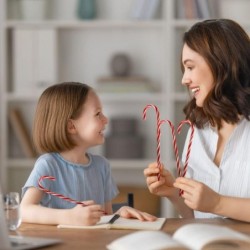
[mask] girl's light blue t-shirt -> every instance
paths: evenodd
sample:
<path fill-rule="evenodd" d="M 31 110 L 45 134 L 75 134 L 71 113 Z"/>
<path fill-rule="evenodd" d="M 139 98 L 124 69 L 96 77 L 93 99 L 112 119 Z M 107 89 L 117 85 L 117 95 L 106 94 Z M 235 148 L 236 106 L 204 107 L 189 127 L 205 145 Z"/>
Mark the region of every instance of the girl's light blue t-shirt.
<path fill-rule="evenodd" d="M 89 163 L 86 165 L 72 163 L 65 160 L 57 153 L 46 153 L 38 158 L 32 171 L 22 190 L 22 197 L 29 187 L 35 187 L 39 188 L 38 183 L 40 176 L 52 176 L 56 178 L 56 181 L 45 179 L 41 183 L 43 187 L 53 192 L 58 193 L 75 200 L 81 201 L 94 200 L 96 204 L 101 204 L 102 206 L 105 202 L 112 201 L 118 193 L 117 187 L 112 177 L 109 162 L 104 157 L 88 153 Z M 45 193 L 40 203 L 42 206 L 63 209 L 75 207 L 75 204 Z"/>

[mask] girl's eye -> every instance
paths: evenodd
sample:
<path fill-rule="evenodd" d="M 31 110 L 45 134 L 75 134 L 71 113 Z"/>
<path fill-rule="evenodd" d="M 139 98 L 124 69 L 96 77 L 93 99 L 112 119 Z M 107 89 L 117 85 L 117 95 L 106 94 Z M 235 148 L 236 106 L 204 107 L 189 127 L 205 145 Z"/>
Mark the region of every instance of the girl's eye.
<path fill-rule="evenodd" d="M 103 116 L 102 115 L 102 112 L 97 112 L 96 116 L 99 117 Z"/>

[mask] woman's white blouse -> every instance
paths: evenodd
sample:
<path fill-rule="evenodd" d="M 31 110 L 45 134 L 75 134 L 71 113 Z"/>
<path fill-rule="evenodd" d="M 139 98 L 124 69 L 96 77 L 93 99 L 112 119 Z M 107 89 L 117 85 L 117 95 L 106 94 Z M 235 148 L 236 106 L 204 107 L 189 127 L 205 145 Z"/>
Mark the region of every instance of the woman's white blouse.
<path fill-rule="evenodd" d="M 194 179 L 207 185 L 216 192 L 226 196 L 240 197 L 245 198 L 250 198 L 250 122 L 243 118 L 238 124 L 225 146 L 219 167 L 215 165 L 213 161 L 215 156 L 217 146 L 218 136 L 217 132 L 210 126 L 208 126 L 203 129 L 195 129 L 186 177 Z M 217 215 L 195 211 L 194 210 L 195 218 L 207 218 L 216 217 Z M 185 144 L 182 157 L 182 162 L 185 162 L 186 154 L 191 130 L 189 130 Z"/>

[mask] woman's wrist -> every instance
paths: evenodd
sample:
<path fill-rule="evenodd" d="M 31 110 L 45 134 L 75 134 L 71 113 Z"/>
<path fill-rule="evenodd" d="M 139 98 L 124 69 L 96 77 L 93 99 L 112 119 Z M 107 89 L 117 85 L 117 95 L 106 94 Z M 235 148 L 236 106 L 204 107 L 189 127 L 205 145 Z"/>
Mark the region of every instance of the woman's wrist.
<path fill-rule="evenodd" d="M 215 199 L 214 200 L 211 213 L 219 215 L 222 215 L 223 213 L 223 202 L 225 198 L 224 196 L 217 194 Z"/>

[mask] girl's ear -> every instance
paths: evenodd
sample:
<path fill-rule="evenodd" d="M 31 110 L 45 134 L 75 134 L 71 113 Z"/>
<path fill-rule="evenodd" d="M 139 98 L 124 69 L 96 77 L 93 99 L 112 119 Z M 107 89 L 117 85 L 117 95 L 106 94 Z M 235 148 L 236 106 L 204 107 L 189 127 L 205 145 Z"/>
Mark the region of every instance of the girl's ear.
<path fill-rule="evenodd" d="M 76 133 L 76 129 L 74 123 L 71 119 L 69 119 L 67 125 L 67 132 L 70 134 L 75 134 Z"/>

